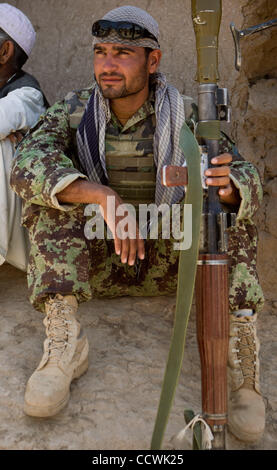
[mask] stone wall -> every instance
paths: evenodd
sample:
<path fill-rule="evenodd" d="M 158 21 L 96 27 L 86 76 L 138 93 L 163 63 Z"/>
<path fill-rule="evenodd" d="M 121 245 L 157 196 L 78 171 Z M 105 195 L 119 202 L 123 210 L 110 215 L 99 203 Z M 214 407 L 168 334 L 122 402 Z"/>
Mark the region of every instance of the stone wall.
<path fill-rule="evenodd" d="M 257 217 L 260 237 L 259 254 L 259 271 L 269 307 L 275 302 L 277 308 L 277 295 L 275 289 L 277 265 L 274 261 L 277 245 L 275 231 L 277 224 L 277 217 L 275 208 L 277 195 L 276 177 L 277 165 L 277 119 L 276 114 L 277 102 L 276 97 L 277 75 L 277 28 L 270 29 L 242 40 L 243 63 L 241 72 L 237 72 L 234 67 L 234 50 L 229 25 L 232 20 L 238 29 L 252 25 L 277 17 L 277 6 L 274 0 L 223 0 L 223 14 L 220 37 L 220 85 L 228 87 L 231 95 L 233 110 L 232 128 L 226 129 L 237 140 L 241 154 L 258 166 L 263 181 L 265 194 L 263 205 Z M 196 67 L 194 35 L 190 15 L 190 0 L 142 0 L 138 1 L 90 0 L 11 0 L 10 3 L 23 10 L 32 21 L 38 34 L 36 45 L 25 69 L 37 76 L 50 102 L 62 98 L 69 90 L 89 85 L 92 75 L 91 24 L 109 10 L 127 3 L 146 9 L 159 22 L 161 31 L 161 45 L 164 52 L 161 68 L 167 75 L 170 82 L 182 92 L 195 97 L 198 91 L 194 79 Z"/>

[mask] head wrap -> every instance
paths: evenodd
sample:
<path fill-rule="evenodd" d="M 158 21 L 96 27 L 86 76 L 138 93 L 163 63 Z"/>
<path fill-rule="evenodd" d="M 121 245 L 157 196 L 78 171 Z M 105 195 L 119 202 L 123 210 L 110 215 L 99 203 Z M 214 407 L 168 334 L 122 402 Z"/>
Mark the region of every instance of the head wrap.
<path fill-rule="evenodd" d="M 7 3 L 0 3 L 0 27 L 22 48 L 25 53 L 29 56 L 33 47 L 36 38 L 36 34 L 34 29 L 29 19 L 18 9 L 12 6 Z"/>
<path fill-rule="evenodd" d="M 144 38 L 133 40 L 124 39 L 119 36 L 116 31 L 112 31 L 107 37 L 102 38 L 94 37 L 93 44 L 100 43 L 118 43 L 128 45 L 130 46 L 147 47 L 154 49 L 160 49 L 159 42 L 159 29 L 158 24 L 152 16 L 145 11 L 137 7 L 131 6 L 123 6 L 112 10 L 103 16 L 102 20 L 109 20 L 115 22 L 124 21 L 134 23 L 146 29 L 158 40 L 156 41 L 150 38 Z"/>

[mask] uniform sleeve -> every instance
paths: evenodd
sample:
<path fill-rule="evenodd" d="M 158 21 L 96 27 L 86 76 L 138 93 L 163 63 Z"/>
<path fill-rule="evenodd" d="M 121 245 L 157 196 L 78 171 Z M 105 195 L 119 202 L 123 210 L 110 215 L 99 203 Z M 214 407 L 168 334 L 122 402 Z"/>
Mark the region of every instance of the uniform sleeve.
<path fill-rule="evenodd" d="M 69 122 L 69 115 L 66 104 L 62 101 L 53 105 L 24 138 L 18 147 L 12 169 L 10 182 L 12 188 L 19 196 L 30 204 L 34 204 L 58 209 L 66 211 L 73 209 L 77 205 L 65 204 L 59 204 L 58 200 L 56 195 L 78 178 L 85 178 L 87 177 L 75 169 L 72 160 L 68 157 L 69 149 L 72 144 L 72 137 Z"/>
<path fill-rule="evenodd" d="M 259 174 L 256 168 L 251 163 L 246 161 L 242 162 L 237 161 L 231 164 L 231 170 L 230 177 L 236 187 L 239 191 L 241 199 L 239 210 L 237 216 L 237 222 L 243 221 L 248 222 L 252 221 L 253 217 L 259 208 L 261 204 L 263 197 L 263 191 L 261 182 Z"/>
<path fill-rule="evenodd" d="M 16 131 L 26 131 L 37 122 L 39 117 L 45 110 L 43 96 L 39 90 L 31 87 L 22 87 L 24 88 L 17 89 L 11 92 L 5 97 L 0 99 L 0 140 L 5 139 L 10 134 Z"/>
<path fill-rule="evenodd" d="M 252 163 L 245 161 L 238 151 L 234 143 L 226 134 L 223 133 L 220 141 L 220 153 L 228 152 L 232 154 L 233 160 L 230 166 L 231 172 L 230 177 L 234 185 L 239 191 L 241 199 L 240 207 L 239 207 L 236 219 L 237 223 L 244 222 L 244 223 L 253 222 L 253 217 L 259 208 L 263 198 L 263 191 L 260 176 L 258 171 Z"/>

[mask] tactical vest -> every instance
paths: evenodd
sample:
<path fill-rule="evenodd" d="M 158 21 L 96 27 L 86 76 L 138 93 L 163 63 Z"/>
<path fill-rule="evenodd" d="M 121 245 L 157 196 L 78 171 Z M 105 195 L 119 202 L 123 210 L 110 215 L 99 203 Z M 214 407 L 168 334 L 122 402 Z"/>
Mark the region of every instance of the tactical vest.
<path fill-rule="evenodd" d="M 117 192 L 124 202 L 132 204 L 137 208 L 139 204 L 149 204 L 155 202 L 156 174 L 156 169 L 154 161 L 153 143 L 153 139 L 155 128 L 155 114 L 150 114 L 142 121 L 123 132 L 118 132 L 111 121 L 108 125 L 106 131 L 106 165 L 109 182 L 109 186 Z"/>
<path fill-rule="evenodd" d="M 156 173 L 156 169 L 154 161 L 153 140 L 156 124 L 156 120 L 154 112 L 136 125 L 135 124 L 125 131 L 121 132 L 115 127 L 112 121 L 107 124 L 105 140 L 106 154 L 106 165 L 109 186 L 116 191 L 125 202 L 132 204 L 137 207 L 139 203 L 149 204 L 155 202 Z M 93 88 L 88 88 L 83 90 L 69 93 L 65 99 L 65 102 L 68 108 L 70 120 L 70 126 L 75 136 L 78 127 L 81 122 L 85 108 L 90 97 Z M 75 137 L 73 140 L 74 152 L 77 156 L 78 151 Z M 79 167 L 77 159 L 72 156 L 75 167 Z"/>

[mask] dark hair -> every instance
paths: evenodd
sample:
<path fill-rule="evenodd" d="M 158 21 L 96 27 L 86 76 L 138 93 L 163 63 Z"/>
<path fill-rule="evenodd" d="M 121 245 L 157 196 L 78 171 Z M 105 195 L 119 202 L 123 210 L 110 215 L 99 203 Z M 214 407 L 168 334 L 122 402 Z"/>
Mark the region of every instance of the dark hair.
<path fill-rule="evenodd" d="M 149 55 L 153 50 L 153 49 L 149 47 L 145 47 L 144 50 L 145 48 L 145 54 L 147 60 L 149 56 Z"/>
<path fill-rule="evenodd" d="M 0 27 L 0 48 L 5 41 L 11 41 L 14 45 L 14 55 L 12 59 L 13 61 L 13 65 L 16 70 L 20 70 L 26 62 L 28 58 L 27 54 L 26 54 L 20 46 L 2 29 Z"/>

